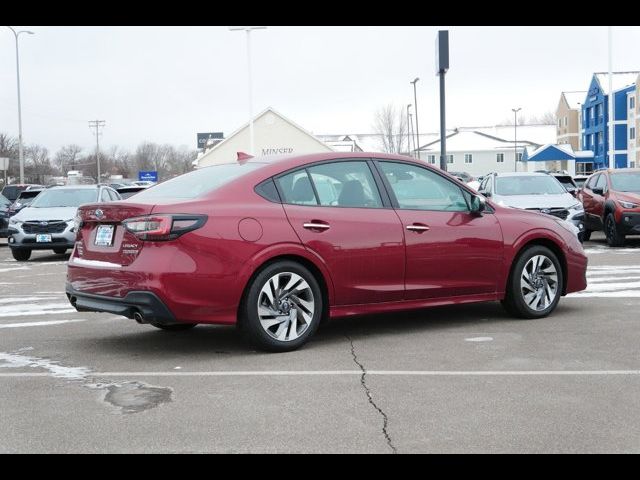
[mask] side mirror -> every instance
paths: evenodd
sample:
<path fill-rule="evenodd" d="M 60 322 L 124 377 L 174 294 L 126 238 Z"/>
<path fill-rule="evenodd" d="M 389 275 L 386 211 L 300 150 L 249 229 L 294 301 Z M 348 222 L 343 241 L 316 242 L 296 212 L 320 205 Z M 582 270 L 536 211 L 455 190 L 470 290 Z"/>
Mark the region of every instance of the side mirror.
<path fill-rule="evenodd" d="M 479 195 L 473 195 L 471 199 L 470 206 L 470 212 L 474 214 L 480 214 L 486 210 L 486 199 Z"/>
<path fill-rule="evenodd" d="M 593 193 L 601 196 L 604 195 L 604 189 L 602 188 L 593 188 L 592 191 Z"/>
<path fill-rule="evenodd" d="M 480 190 L 479 193 L 484 196 L 488 198 L 492 196 L 491 192 L 490 192 L 486 190 Z"/>

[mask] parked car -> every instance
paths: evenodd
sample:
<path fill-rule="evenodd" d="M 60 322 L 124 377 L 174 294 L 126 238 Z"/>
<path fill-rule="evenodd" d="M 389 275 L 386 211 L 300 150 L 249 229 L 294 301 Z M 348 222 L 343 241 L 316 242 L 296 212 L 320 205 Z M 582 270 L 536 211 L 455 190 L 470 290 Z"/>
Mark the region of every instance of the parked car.
<path fill-rule="evenodd" d="M 11 184 L 5 186 L 0 193 L 12 202 L 16 200 L 21 192 L 30 188 L 42 188 L 42 185 L 32 184 Z"/>
<path fill-rule="evenodd" d="M 559 181 L 569 194 L 570 193 L 576 199 L 579 188 L 571 175 L 563 173 L 552 172 L 550 174 Z"/>
<path fill-rule="evenodd" d="M 23 209 L 30 205 L 37 196 L 43 189 L 39 188 L 34 188 L 32 189 L 23 190 L 19 195 L 17 199 L 13 202 L 9 208 L 9 216 L 13 216 Z"/>
<path fill-rule="evenodd" d="M 589 238 L 592 231 L 604 230 L 608 245 L 614 247 L 623 246 L 627 235 L 640 235 L 640 169 L 616 169 L 599 171 L 591 175 L 580 192 L 579 197 L 584 206 L 585 214 L 585 239 Z"/>
<path fill-rule="evenodd" d="M 76 234 L 74 220 L 79 206 L 86 203 L 109 202 L 122 199 L 118 193 L 110 187 L 94 185 L 77 185 L 73 186 L 56 186 L 43 190 L 33 201 L 30 205 L 9 219 L 9 236 L 8 243 L 14 258 L 19 261 L 25 261 L 29 259 L 33 250 L 52 250 L 58 254 L 64 254 L 66 250 L 74 247 Z"/>
<path fill-rule="evenodd" d="M 126 199 L 141 191 L 146 190 L 149 186 L 131 185 L 127 185 L 116 188 L 116 190 L 120 195 L 122 199 Z"/>
<path fill-rule="evenodd" d="M 546 173 L 532 172 L 516 172 L 512 173 L 493 173 L 485 176 L 479 188 L 479 192 L 501 205 L 533 211 L 555 216 L 572 224 L 580 241 L 584 241 L 584 213 L 582 203 L 568 193 L 564 186 L 553 176 Z"/>
<path fill-rule="evenodd" d="M 259 348 L 284 352 L 301 346 L 313 335 L 322 320 L 347 315 L 404 310 L 440 305 L 499 300 L 515 317 L 538 318 L 551 314 L 562 295 L 586 288 L 586 257 L 581 245 L 567 223 L 552 216 L 503 207 L 485 199 L 441 170 L 404 156 L 373 153 L 342 153 L 330 152 L 268 159 L 257 158 L 202 168 L 154 186 L 125 201 L 81 206 L 78 211 L 78 238 L 68 264 L 66 290 L 70 303 L 79 311 L 111 312 L 166 330 L 187 330 L 199 323 L 235 324 Z M 317 179 L 330 178 L 333 187 L 317 189 Z"/>
<path fill-rule="evenodd" d="M 584 184 L 589 177 L 590 176 L 583 175 L 579 175 L 574 177 L 573 178 L 574 182 L 575 182 L 578 189 L 579 190 L 583 188 Z"/>
<path fill-rule="evenodd" d="M 8 234 L 8 224 L 10 215 L 9 214 L 9 209 L 12 202 L 1 194 L 0 195 L 0 238 L 6 238 Z"/>

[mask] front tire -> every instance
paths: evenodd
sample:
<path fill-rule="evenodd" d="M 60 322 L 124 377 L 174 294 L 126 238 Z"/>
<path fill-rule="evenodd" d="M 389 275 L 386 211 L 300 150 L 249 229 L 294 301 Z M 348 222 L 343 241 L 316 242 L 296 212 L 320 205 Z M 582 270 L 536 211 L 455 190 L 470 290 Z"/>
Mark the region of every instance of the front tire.
<path fill-rule="evenodd" d="M 606 217 L 605 222 L 605 233 L 608 245 L 611 247 L 623 247 L 625 243 L 625 235 L 621 232 L 616 223 L 615 218 L 613 213 L 609 213 Z"/>
<path fill-rule="evenodd" d="M 29 249 L 11 249 L 12 251 L 13 258 L 18 261 L 28 261 L 31 255 L 32 251 Z"/>
<path fill-rule="evenodd" d="M 263 350 L 274 352 L 282 352 L 295 350 L 307 342 L 317 329 L 320 323 L 324 306 L 321 289 L 315 277 L 308 269 L 296 262 L 290 261 L 278 261 L 269 265 L 257 274 L 250 284 L 239 311 L 242 332 L 250 343 Z"/>
<path fill-rule="evenodd" d="M 522 252 L 514 263 L 508 282 L 505 298 L 502 303 L 506 310 L 516 317 L 530 319 L 547 317 L 556 307 L 562 294 L 564 286 L 564 280 L 561 265 L 555 254 L 547 247 L 537 245 L 528 248 Z"/>

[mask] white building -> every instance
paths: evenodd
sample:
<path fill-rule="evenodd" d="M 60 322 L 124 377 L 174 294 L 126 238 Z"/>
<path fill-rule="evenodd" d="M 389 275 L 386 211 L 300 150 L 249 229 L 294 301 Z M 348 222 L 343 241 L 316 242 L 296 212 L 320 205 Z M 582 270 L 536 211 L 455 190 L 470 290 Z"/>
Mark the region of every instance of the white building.
<path fill-rule="evenodd" d="M 462 127 L 455 129 L 453 133 L 447 135 L 446 149 L 447 159 L 447 170 L 458 172 L 464 171 L 476 177 L 492 172 L 528 171 L 527 163 L 521 161 L 525 148 L 534 149 L 548 143 L 554 143 L 556 138 L 556 125 L 518 125 L 515 129 L 512 124 L 482 127 Z M 421 159 L 429 163 L 439 166 L 440 160 L 440 142 L 439 138 L 421 146 L 419 153 Z M 516 137 L 518 142 L 513 143 Z"/>
<path fill-rule="evenodd" d="M 334 151 L 331 147 L 317 138 L 312 134 L 271 108 L 268 108 L 254 118 L 254 142 L 255 152 L 250 152 L 250 142 L 249 123 L 245 124 L 226 138 L 201 154 L 194 162 L 194 166 L 201 167 L 236 161 L 239 152 L 250 154 L 257 156 L 288 154 L 301 154 Z"/>

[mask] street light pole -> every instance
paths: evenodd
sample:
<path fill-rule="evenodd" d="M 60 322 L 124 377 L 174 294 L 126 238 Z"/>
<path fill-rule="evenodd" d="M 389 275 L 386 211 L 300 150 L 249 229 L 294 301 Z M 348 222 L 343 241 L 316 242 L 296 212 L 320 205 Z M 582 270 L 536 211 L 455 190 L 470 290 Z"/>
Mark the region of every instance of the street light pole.
<path fill-rule="evenodd" d="M 16 48 L 16 61 L 17 83 L 18 107 L 19 138 L 19 154 L 20 176 L 20 183 L 24 184 L 24 157 L 22 133 L 21 108 L 20 77 L 19 68 L 19 55 L 18 38 L 21 33 L 26 33 L 32 35 L 35 33 L 27 30 L 15 32 L 17 31 L 10 26 L 6 26 L 14 33 Z"/>
<path fill-rule="evenodd" d="M 413 105 L 409 104 L 407 106 L 407 146 L 408 156 L 412 156 L 411 151 L 411 118 L 410 109 Z"/>
<path fill-rule="evenodd" d="M 418 114 L 417 98 L 416 87 L 416 83 L 420 80 L 417 76 L 412 82 L 409 83 L 413 84 L 414 92 L 414 99 L 415 111 L 416 127 L 415 131 L 416 139 L 415 147 L 416 145 L 416 153 L 418 160 L 420 157 L 419 151 L 420 147 L 419 133 Z"/>
<path fill-rule="evenodd" d="M 511 110 L 514 112 L 514 172 L 517 172 L 517 166 L 518 162 L 517 155 L 517 114 L 521 109 L 520 107 L 516 109 L 515 108 Z"/>
<path fill-rule="evenodd" d="M 247 47 L 247 57 L 248 79 L 249 112 L 250 142 L 250 153 L 254 155 L 254 136 L 253 119 L 252 96 L 252 79 L 251 56 L 251 48 L 250 35 L 252 30 L 262 29 L 266 29 L 266 26 L 242 26 L 238 27 L 229 27 L 230 31 L 246 31 Z"/>

